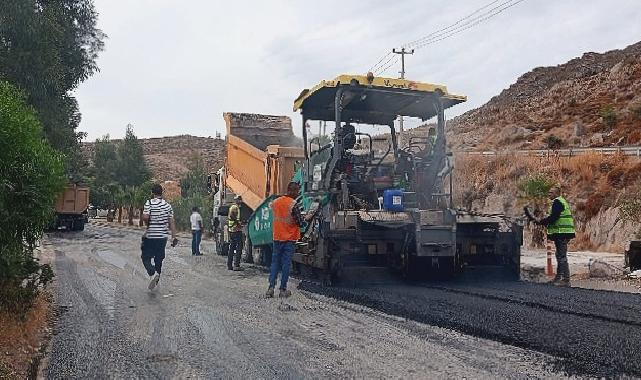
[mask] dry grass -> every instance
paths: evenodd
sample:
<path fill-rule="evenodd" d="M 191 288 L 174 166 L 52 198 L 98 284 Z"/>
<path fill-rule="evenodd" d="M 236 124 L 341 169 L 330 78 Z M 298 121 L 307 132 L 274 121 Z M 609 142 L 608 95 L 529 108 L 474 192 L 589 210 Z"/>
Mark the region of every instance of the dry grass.
<path fill-rule="evenodd" d="M 488 198 L 514 200 L 501 205 L 507 215 L 522 215 L 522 205 L 528 200 L 518 201 L 521 196 L 518 189 L 518 184 L 529 177 L 536 175 L 542 175 L 558 183 L 575 209 L 575 217 L 579 225 L 583 225 L 602 210 L 615 206 L 619 197 L 628 189 L 639 185 L 641 174 L 641 163 L 635 160 L 620 154 L 606 156 L 596 152 L 591 152 L 580 156 L 568 157 L 540 157 L 505 155 L 489 157 L 473 156 L 458 156 L 456 162 L 455 199 L 458 204 L 466 208 L 482 210 Z M 598 248 L 596 244 L 590 241 L 589 235 L 580 231 L 573 244 L 574 249 L 593 249 Z"/>
<path fill-rule="evenodd" d="M 9 315 L 5 313 L 0 313 L 0 367 L 4 366 L 5 373 L 0 372 L 8 378 L 27 378 L 31 376 L 30 371 L 32 364 L 38 357 L 41 346 L 48 335 L 46 331 L 49 322 L 52 317 L 51 308 L 51 298 L 50 294 L 43 291 L 36 301 L 33 308 L 27 314 L 24 320 L 16 319 L 13 315 Z"/>

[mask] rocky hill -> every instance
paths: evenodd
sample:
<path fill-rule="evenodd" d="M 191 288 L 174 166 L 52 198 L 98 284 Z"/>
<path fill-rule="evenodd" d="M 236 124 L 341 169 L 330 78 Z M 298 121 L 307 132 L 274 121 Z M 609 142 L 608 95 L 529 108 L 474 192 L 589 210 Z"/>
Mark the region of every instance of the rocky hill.
<path fill-rule="evenodd" d="M 217 170 L 223 165 L 224 159 L 225 140 L 207 137 L 200 137 L 188 135 L 175 136 L 143 139 L 139 139 L 143 147 L 144 154 L 152 172 L 154 180 L 162 182 L 167 181 L 178 181 L 187 171 L 190 160 L 196 155 L 202 157 L 209 171 L 213 172 Z M 86 156 L 91 158 L 94 147 L 94 143 L 83 143 L 83 150 Z M 115 143 L 119 140 L 113 140 Z"/>
<path fill-rule="evenodd" d="M 641 144 L 641 41 L 624 49 L 602 53 L 587 53 L 566 63 L 553 67 L 539 67 L 521 76 L 516 82 L 484 105 L 453 119 L 449 124 L 449 142 L 454 150 L 529 148 L 545 148 L 549 146 L 607 146 Z"/>

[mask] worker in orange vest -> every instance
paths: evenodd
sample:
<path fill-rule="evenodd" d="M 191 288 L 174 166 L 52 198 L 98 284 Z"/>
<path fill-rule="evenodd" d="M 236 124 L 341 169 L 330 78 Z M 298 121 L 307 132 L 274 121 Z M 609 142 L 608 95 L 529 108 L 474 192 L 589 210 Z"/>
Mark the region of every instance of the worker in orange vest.
<path fill-rule="evenodd" d="M 269 281 L 269 287 L 266 294 L 268 298 L 274 297 L 274 290 L 277 278 L 279 272 L 281 272 L 281 277 L 279 297 L 290 297 L 291 291 L 287 290 L 287 284 L 293 255 L 295 251 L 295 243 L 301 237 L 300 229 L 305 224 L 306 220 L 302 217 L 301 212 L 295 201 L 300 192 L 300 185 L 295 182 L 289 182 L 287 189 L 287 195 L 281 196 L 272 203 L 273 227 L 273 247 L 271 267 Z"/>

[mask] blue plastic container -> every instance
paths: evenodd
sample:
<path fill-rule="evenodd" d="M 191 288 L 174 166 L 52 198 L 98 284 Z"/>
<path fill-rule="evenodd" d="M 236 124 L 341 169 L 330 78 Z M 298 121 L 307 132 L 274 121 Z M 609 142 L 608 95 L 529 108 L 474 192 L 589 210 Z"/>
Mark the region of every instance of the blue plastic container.
<path fill-rule="evenodd" d="M 404 194 L 403 190 L 395 189 L 391 189 L 389 190 L 385 190 L 383 194 L 383 209 L 387 211 L 400 212 L 404 211 L 404 204 L 403 200 Z"/>

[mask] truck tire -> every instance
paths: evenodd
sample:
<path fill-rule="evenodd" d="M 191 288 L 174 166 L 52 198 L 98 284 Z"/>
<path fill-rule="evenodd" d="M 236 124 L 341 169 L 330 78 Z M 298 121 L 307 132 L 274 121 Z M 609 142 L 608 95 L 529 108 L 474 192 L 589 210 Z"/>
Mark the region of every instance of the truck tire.
<path fill-rule="evenodd" d="M 85 223 L 85 222 L 83 219 L 79 219 L 74 221 L 73 228 L 74 231 L 84 231 Z"/>

